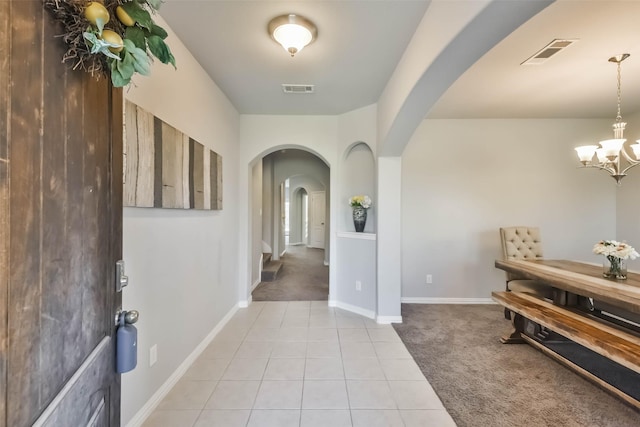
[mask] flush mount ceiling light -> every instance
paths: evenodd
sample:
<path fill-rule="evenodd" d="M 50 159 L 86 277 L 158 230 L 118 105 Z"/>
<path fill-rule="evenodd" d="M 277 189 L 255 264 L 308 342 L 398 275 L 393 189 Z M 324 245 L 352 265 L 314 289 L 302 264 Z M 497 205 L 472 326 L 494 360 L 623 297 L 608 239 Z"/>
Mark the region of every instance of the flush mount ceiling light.
<path fill-rule="evenodd" d="M 314 41 L 317 36 L 317 29 L 311 21 L 301 16 L 292 14 L 282 15 L 273 18 L 268 25 L 268 31 L 272 39 L 281 44 L 286 51 L 290 53 L 291 57 L 302 50 L 306 46 Z"/>
<path fill-rule="evenodd" d="M 628 153 L 624 146 L 626 140 L 623 135 L 626 125 L 622 120 L 621 109 L 621 63 L 631 55 L 626 53 L 609 58 L 609 62 L 617 63 L 617 114 L 615 123 L 613 125 L 614 139 L 600 141 L 599 145 L 591 145 L 576 147 L 575 149 L 583 166 L 601 169 L 607 171 L 619 185 L 629 169 L 640 164 L 640 140 L 630 146 L 634 154 L 634 158 Z M 594 154 L 597 155 L 597 162 L 593 161 Z M 626 164 L 622 162 L 622 156 L 626 160 Z"/>

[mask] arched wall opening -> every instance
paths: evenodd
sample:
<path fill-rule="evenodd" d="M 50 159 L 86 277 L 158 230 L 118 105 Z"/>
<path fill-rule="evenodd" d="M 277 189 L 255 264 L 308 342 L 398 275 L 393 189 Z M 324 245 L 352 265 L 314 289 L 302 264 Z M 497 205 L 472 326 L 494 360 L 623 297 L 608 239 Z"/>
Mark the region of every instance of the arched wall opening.
<path fill-rule="evenodd" d="M 248 234 L 250 291 L 259 284 L 263 253 L 263 248 L 268 247 L 271 251 L 271 258 L 278 261 L 285 252 L 288 243 L 285 233 L 287 219 L 294 222 L 293 234 L 294 240 L 290 243 L 303 244 L 308 246 L 319 247 L 324 250 L 324 264 L 329 266 L 331 226 L 330 216 L 331 206 L 330 201 L 331 171 L 328 163 L 321 155 L 303 146 L 289 145 L 274 147 L 264 151 L 251 161 L 249 167 L 250 176 L 248 221 L 249 227 Z M 307 227 L 303 227 L 303 219 L 308 218 L 312 223 L 313 214 L 305 209 L 312 203 L 302 203 L 303 198 L 310 198 L 321 193 L 324 200 L 322 211 L 322 230 L 315 233 L 321 235 L 321 246 L 311 244 L 313 235 L 311 222 Z"/>
<path fill-rule="evenodd" d="M 288 245 L 307 245 L 309 232 L 308 229 L 308 200 L 309 190 L 302 186 L 298 187 L 290 186 L 289 214 L 288 229 Z"/>
<path fill-rule="evenodd" d="M 370 197 L 373 202 L 371 207 L 367 211 L 367 220 L 364 232 L 369 233 L 375 233 L 376 227 L 376 170 L 375 172 L 376 164 L 374 154 L 371 148 L 366 142 L 360 141 L 356 141 L 348 146 L 345 150 L 341 159 L 340 199 L 348 201 L 350 197 L 358 195 L 366 195 Z M 352 209 L 346 202 L 340 209 L 339 229 L 342 231 L 354 231 L 354 226 L 352 218 Z"/>

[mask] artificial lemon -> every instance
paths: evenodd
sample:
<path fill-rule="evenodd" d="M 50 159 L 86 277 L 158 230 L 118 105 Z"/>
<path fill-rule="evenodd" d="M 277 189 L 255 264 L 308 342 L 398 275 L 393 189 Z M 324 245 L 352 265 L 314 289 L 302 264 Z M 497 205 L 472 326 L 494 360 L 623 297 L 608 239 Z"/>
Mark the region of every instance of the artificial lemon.
<path fill-rule="evenodd" d="M 114 53 L 118 53 L 118 52 L 122 51 L 124 45 L 121 36 L 117 33 L 111 30 L 105 29 L 102 33 L 102 40 L 109 43 L 118 46 L 116 47 L 109 47 L 109 50 Z"/>
<path fill-rule="evenodd" d="M 89 22 L 95 26 L 98 26 L 98 20 L 104 25 L 109 22 L 110 17 L 109 13 L 103 4 L 98 2 L 90 2 L 84 11 L 84 15 Z"/>
<path fill-rule="evenodd" d="M 134 25 L 135 25 L 136 21 L 126 12 L 122 6 L 118 6 L 116 9 L 116 15 L 123 25 L 130 27 Z"/>

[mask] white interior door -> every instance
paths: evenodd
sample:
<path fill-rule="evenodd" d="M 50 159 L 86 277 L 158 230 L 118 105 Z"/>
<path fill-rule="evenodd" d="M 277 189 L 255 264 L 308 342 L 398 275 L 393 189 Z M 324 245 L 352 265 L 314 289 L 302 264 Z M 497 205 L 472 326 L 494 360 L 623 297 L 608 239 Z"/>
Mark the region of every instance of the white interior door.
<path fill-rule="evenodd" d="M 326 210 L 325 205 L 325 191 L 320 191 L 318 192 L 311 192 L 309 196 L 309 247 L 325 249 L 325 214 Z"/>

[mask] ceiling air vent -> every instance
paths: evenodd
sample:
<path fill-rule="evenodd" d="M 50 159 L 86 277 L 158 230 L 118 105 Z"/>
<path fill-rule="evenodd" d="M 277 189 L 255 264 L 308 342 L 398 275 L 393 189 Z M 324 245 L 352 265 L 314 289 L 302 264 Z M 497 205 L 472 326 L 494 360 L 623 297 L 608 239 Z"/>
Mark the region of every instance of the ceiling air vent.
<path fill-rule="evenodd" d="M 558 53 L 563 50 L 570 46 L 574 43 L 578 41 L 577 39 L 554 39 L 553 41 L 532 56 L 526 60 L 520 65 L 539 65 L 545 62 Z"/>
<path fill-rule="evenodd" d="M 292 84 L 282 84 L 283 92 L 289 94 L 308 94 L 316 92 L 314 89 L 315 85 Z"/>

